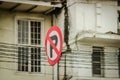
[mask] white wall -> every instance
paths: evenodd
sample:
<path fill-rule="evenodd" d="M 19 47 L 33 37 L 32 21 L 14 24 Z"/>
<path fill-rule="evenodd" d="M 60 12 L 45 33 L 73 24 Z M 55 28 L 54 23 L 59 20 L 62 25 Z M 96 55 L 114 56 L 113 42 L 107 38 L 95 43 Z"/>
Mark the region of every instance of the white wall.
<path fill-rule="evenodd" d="M 77 10 L 77 15 L 76 20 L 77 18 L 76 22 L 77 20 L 77 27 L 76 25 L 77 29 L 77 30 L 82 31 L 86 31 L 84 30 L 91 31 L 95 31 L 95 21 L 96 23 L 95 19 L 96 21 L 95 16 L 95 4 L 88 4 L 82 3 L 78 3 L 77 8 L 76 12 Z"/>
<path fill-rule="evenodd" d="M 76 1 L 67 0 L 69 1 L 68 4 L 69 11 L 70 25 L 70 39 L 74 39 L 75 37 L 78 33 L 82 33 L 83 31 L 92 32 L 101 33 L 105 33 L 110 32 L 117 33 L 117 16 L 118 18 L 116 3 L 118 2 L 114 1 L 108 1 L 110 0 L 104 1 L 100 0 L 94 1 L 96 0 L 91 1 L 79 0 L 74 0 Z"/>
<path fill-rule="evenodd" d="M 73 63 L 77 63 L 76 62 L 79 64 L 75 64 L 73 65 L 79 68 L 73 68 L 73 75 L 74 79 L 73 80 L 75 79 L 76 80 L 80 77 L 91 77 L 92 75 L 92 68 L 91 64 L 92 66 L 91 60 L 92 50 L 92 46 L 81 44 L 79 41 L 77 45 L 76 44 L 73 46 L 77 46 L 79 48 L 77 50 L 79 51 L 76 53 L 74 53 L 74 55 L 77 54 L 78 55 L 76 59 L 75 57 L 74 60 L 78 60 L 78 63 L 77 61 Z"/>
<path fill-rule="evenodd" d="M 118 70 L 118 48 L 112 47 L 106 47 L 104 51 L 106 52 L 105 55 L 105 77 L 119 77 Z"/>
<path fill-rule="evenodd" d="M 96 11 L 97 9 L 96 14 L 97 23 L 96 27 L 97 27 L 96 31 L 101 33 L 105 33 L 110 31 L 116 33 L 117 33 L 117 18 L 118 18 L 116 5 L 112 2 L 109 1 L 109 3 L 110 3 L 112 4 L 108 4 L 108 2 L 101 2 L 100 3 L 96 5 Z M 99 8 L 99 12 L 98 10 Z"/>

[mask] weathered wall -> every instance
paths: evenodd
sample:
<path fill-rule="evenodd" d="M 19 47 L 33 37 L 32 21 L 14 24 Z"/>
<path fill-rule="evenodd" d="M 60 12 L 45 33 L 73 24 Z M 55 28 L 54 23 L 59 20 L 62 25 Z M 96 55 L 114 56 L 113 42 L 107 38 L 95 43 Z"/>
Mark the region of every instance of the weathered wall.
<path fill-rule="evenodd" d="M 77 34 L 81 32 L 82 33 L 83 31 L 92 32 L 101 33 L 105 33 L 110 32 L 117 33 L 118 26 L 117 25 L 117 17 L 118 17 L 116 5 L 118 3 L 115 1 L 100 1 L 102 0 L 94 1 L 96 0 L 90 1 L 84 1 L 86 0 L 76 1 L 78 0 L 74 1 L 68 0 L 69 1 L 68 5 L 69 11 L 70 25 L 71 29 L 70 34 L 71 32 L 70 39 L 74 39 L 76 35 Z"/>
<path fill-rule="evenodd" d="M 99 40 L 94 43 L 94 40 L 92 43 L 88 41 L 89 42 L 86 42 L 76 41 L 77 34 L 80 33 L 81 33 L 82 36 L 82 32 L 86 31 L 89 32 L 93 32 L 105 34 L 105 33 L 110 32 L 117 33 L 117 16 L 118 18 L 117 10 L 116 6 L 117 2 L 112 0 L 106 0 L 108 1 L 100 0 L 68 0 L 69 17 L 70 27 L 70 42 L 73 38 L 76 42 L 72 43 L 70 43 L 70 46 L 73 51 L 74 52 L 66 54 L 67 56 L 67 63 L 66 61 L 67 68 L 66 72 L 69 78 L 70 77 L 72 76 L 71 80 L 101 80 L 99 79 L 106 80 L 119 80 L 118 67 L 118 51 L 120 46 L 116 45 L 112 43 L 106 43 Z M 104 69 L 104 77 L 93 77 L 92 72 L 92 47 L 94 46 L 103 47 L 105 56 L 104 57 L 104 64 L 105 62 Z M 64 67 L 59 67 L 59 70 L 60 80 L 62 80 L 64 76 Z M 60 16 L 59 14 L 58 22 L 63 23 L 63 19 L 64 17 L 60 18 L 65 14 L 63 12 Z M 64 30 L 64 26 L 61 24 L 58 25 Z M 64 64 L 62 63 L 59 63 L 60 66 L 64 66 Z M 64 55 L 62 55 L 63 61 L 65 53 Z M 62 62 L 62 60 L 60 61 L 61 62 Z"/>
<path fill-rule="evenodd" d="M 71 47 L 73 51 L 73 53 L 71 53 L 72 58 L 71 59 L 73 62 L 72 68 L 71 70 L 73 71 L 72 75 L 72 79 L 70 80 L 79 80 L 77 79 L 81 80 L 85 79 L 96 80 L 102 79 L 103 80 L 119 80 L 119 76 L 118 61 L 118 55 L 119 47 L 117 47 L 107 46 L 105 43 L 105 45 L 101 43 L 103 45 L 101 46 L 97 44 L 92 45 L 92 44 L 87 43 L 77 42 L 77 45 L 76 43 L 72 44 L 71 43 Z M 93 77 L 92 72 L 92 50 L 93 48 L 91 47 L 96 46 L 103 47 L 104 49 L 104 74 L 103 72 L 104 76 L 105 77 L 98 78 L 100 77 Z M 68 54 L 66 54 L 68 58 L 69 58 Z M 69 72 L 68 74 L 70 74 Z M 69 60 L 68 61 L 69 63 Z"/>

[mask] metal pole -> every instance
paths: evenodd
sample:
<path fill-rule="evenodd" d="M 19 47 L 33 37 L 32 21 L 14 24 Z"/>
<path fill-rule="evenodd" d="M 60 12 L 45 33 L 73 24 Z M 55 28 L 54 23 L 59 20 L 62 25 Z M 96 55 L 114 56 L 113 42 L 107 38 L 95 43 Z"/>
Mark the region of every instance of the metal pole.
<path fill-rule="evenodd" d="M 63 4 L 62 2 L 64 9 L 65 12 L 64 13 L 65 20 L 64 18 L 64 40 L 66 44 L 67 49 L 65 53 L 65 62 L 64 65 L 65 63 L 64 68 L 64 80 L 67 80 L 67 74 L 66 61 L 66 56 L 67 58 L 66 54 L 71 51 L 69 43 L 69 20 L 68 16 L 69 18 L 68 13 L 67 0 L 64 0 Z"/>
<path fill-rule="evenodd" d="M 57 62 L 54 66 L 54 80 L 60 80 L 58 78 L 59 74 L 57 73 L 59 73 L 58 70 L 58 64 Z"/>
<path fill-rule="evenodd" d="M 66 61 L 67 55 L 66 54 L 70 52 L 71 52 L 71 50 L 69 46 L 68 47 L 68 48 L 65 53 L 65 61 L 64 65 L 65 63 L 64 68 L 64 80 L 67 80 L 67 72 Z"/>
<path fill-rule="evenodd" d="M 68 80 L 66 78 L 66 52 L 65 55 L 65 60 L 64 71 L 64 80 Z"/>

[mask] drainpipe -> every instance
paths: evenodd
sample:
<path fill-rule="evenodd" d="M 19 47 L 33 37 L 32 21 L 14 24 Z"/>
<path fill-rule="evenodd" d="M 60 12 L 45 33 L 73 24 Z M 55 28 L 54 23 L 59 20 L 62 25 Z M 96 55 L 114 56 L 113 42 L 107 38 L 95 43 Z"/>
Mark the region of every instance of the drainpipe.
<path fill-rule="evenodd" d="M 69 27 L 68 14 L 67 1 L 68 0 L 65 0 L 63 3 L 65 13 L 64 11 L 64 18 L 65 16 L 64 23 L 64 40 L 66 44 L 68 50 L 69 48 L 70 50 L 69 43 Z"/>
<path fill-rule="evenodd" d="M 65 53 L 65 57 L 64 70 L 64 79 L 62 80 L 67 80 L 67 74 L 66 61 L 66 54 L 71 51 L 69 43 L 69 18 L 68 13 L 67 0 L 64 0 L 64 2 L 62 4 L 64 8 L 64 12 L 65 10 L 64 15 L 64 41 L 66 45 L 67 49 Z"/>

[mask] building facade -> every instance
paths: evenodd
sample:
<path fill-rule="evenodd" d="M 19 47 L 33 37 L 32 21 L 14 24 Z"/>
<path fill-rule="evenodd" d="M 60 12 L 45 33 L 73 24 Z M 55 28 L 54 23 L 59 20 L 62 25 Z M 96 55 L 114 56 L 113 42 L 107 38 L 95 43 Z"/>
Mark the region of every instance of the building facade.
<path fill-rule="evenodd" d="M 66 53 L 66 77 L 67 77 L 71 80 L 119 80 L 120 75 L 119 71 L 120 71 L 119 61 L 120 47 L 119 22 L 119 8 L 120 10 L 119 4 L 119 0 L 74 0 L 68 0 L 67 7 L 68 5 L 69 25 L 69 30 L 70 34 L 69 38 L 69 42 L 71 50 L 71 53 Z M 63 74 L 62 72 L 61 75 Z"/>
<path fill-rule="evenodd" d="M 65 5 L 58 1 L 58 3 L 50 2 L 50 0 L 41 0 L 37 1 L 27 0 L 22 1 L 12 0 L 0 0 L 0 36 L 1 34 L 0 42 L 0 80 L 42 80 L 42 79 L 47 80 L 119 80 L 120 74 L 120 6 L 120 2 L 116 0 L 67 0 L 67 7 L 68 9 L 65 9 Z M 64 38 L 67 36 L 69 37 L 68 42 L 71 50 L 69 52 L 66 48 L 66 44 L 64 42 L 63 51 L 59 63 L 54 66 L 50 66 L 47 61 L 44 48 L 44 41 L 46 34 L 48 30 L 53 24 L 59 26 L 62 31 Z M 66 12 L 65 10 L 67 10 L 68 14 L 67 18 L 68 22 L 67 28 L 68 27 L 69 34 L 65 34 Z"/>

